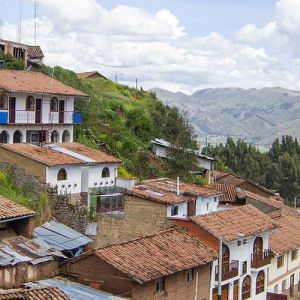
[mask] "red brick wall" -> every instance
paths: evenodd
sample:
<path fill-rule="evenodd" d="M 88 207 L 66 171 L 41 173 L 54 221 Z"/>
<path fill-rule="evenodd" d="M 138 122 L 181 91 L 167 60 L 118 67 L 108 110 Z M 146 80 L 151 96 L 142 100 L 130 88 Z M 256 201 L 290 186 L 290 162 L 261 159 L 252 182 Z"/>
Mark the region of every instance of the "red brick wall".
<path fill-rule="evenodd" d="M 124 274 L 113 268 L 108 264 L 99 258 L 94 255 L 90 255 L 82 259 L 69 263 L 63 264 L 60 269 L 61 273 L 71 275 L 77 282 L 91 286 L 116 295 L 123 295 L 130 298 L 133 282 L 126 276 Z"/>
<path fill-rule="evenodd" d="M 195 268 L 194 273 L 194 280 L 190 283 L 186 283 L 186 270 L 166 277 L 166 291 L 159 294 L 155 293 L 155 280 L 144 284 L 140 284 L 131 280 L 126 276 L 93 254 L 79 260 L 74 260 L 61 266 L 61 274 L 72 276 L 79 282 L 91 286 L 116 295 L 122 295 L 125 297 L 130 297 L 137 300 L 156 299 L 184 300 L 193 299 L 201 300 L 204 299 L 209 299 L 211 264 L 199 268 Z M 195 299 L 196 289 L 197 284 L 197 296 Z M 197 271 L 198 273 L 198 281 L 197 278 Z"/>

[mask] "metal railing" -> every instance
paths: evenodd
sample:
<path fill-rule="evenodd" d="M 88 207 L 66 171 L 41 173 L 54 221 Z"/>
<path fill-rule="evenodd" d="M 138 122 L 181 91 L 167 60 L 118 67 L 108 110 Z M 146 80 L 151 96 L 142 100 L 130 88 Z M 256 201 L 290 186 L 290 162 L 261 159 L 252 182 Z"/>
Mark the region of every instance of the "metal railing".
<path fill-rule="evenodd" d="M 271 250 L 267 249 L 261 253 L 253 253 L 251 256 L 251 267 L 254 268 L 258 268 L 262 267 L 271 263 Z"/>
<path fill-rule="evenodd" d="M 224 281 L 232 278 L 238 276 L 239 270 L 239 261 L 233 261 L 227 265 L 222 266 L 222 281 Z M 215 279 L 217 282 L 218 278 L 218 266 L 217 264 L 215 271 Z"/>

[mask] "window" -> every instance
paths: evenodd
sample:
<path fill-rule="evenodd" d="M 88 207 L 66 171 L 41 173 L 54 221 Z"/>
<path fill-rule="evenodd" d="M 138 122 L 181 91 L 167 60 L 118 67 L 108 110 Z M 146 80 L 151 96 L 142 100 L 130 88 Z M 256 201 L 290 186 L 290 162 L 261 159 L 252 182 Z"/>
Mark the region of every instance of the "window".
<path fill-rule="evenodd" d="M 0 97 L 0 110 L 7 110 L 8 108 L 8 98 L 5 94 L 1 94 Z"/>
<path fill-rule="evenodd" d="M 242 285 L 242 300 L 249 299 L 250 299 L 251 295 L 251 279 L 249 275 L 247 275 L 244 279 Z"/>
<path fill-rule="evenodd" d="M 57 181 L 67 180 L 67 173 L 65 169 L 63 168 L 61 169 L 60 169 L 57 175 Z"/>
<path fill-rule="evenodd" d="M 171 216 L 175 216 L 178 215 L 178 206 L 177 205 L 175 206 L 171 206 Z"/>
<path fill-rule="evenodd" d="M 283 266 L 284 262 L 284 256 L 282 255 L 278 257 L 277 258 L 277 268 L 279 268 Z"/>
<path fill-rule="evenodd" d="M 2 131 L 0 135 L 0 143 L 5 144 L 7 144 L 9 139 L 9 136 L 7 132 L 6 131 Z"/>
<path fill-rule="evenodd" d="M 53 112 L 57 112 L 58 110 L 58 101 L 56 97 L 53 97 L 50 102 L 50 111 Z"/>
<path fill-rule="evenodd" d="M 282 291 L 285 291 L 287 288 L 287 280 L 285 279 L 282 283 Z"/>
<path fill-rule="evenodd" d="M 14 133 L 13 138 L 13 143 L 21 143 L 22 141 L 22 133 L 18 130 L 17 129 Z"/>
<path fill-rule="evenodd" d="M 62 142 L 70 142 L 70 135 L 69 131 L 65 130 L 62 135 Z"/>
<path fill-rule="evenodd" d="M 33 97 L 32 96 L 28 96 L 26 100 L 26 110 L 29 111 L 33 111 L 35 107 L 35 101 Z"/>
<path fill-rule="evenodd" d="M 59 133 L 55 130 L 54 130 L 51 135 L 51 141 L 52 143 L 56 143 L 59 142 Z"/>
<path fill-rule="evenodd" d="M 194 279 L 194 270 L 193 268 L 186 271 L 186 282 L 189 283 L 193 281 Z"/>
<path fill-rule="evenodd" d="M 161 292 L 165 290 L 165 278 L 163 278 L 165 277 L 161 278 L 155 281 L 155 292 L 157 293 Z"/>
<path fill-rule="evenodd" d="M 256 283 L 256 294 L 260 294 L 260 293 L 264 292 L 264 285 L 265 279 L 265 275 L 263 271 L 260 271 L 257 276 Z"/>
<path fill-rule="evenodd" d="M 277 294 L 278 294 L 278 285 L 275 285 L 274 289 L 274 293 Z"/>
<path fill-rule="evenodd" d="M 240 241 L 238 241 L 237 244 L 239 246 L 241 246 L 242 242 Z"/>
<path fill-rule="evenodd" d="M 247 272 L 247 261 L 244 261 L 242 267 L 242 274 L 246 274 Z"/>
<path fill-rule="evenodd" d="M 214 197 L 214 202 L 217 202 L 217 197 Z"/>
<path fill-rule="evenodd" d="M 208 212 L 209 210 L 209 203 L 206 204 L 207 208 L 206 208 Z"/>
<path fill-rule="evenodd" d="M 294 249 L 296 250 L 292 250 L 291 256 L 291 260 L 296 260 L 298 257 L 298 249 Z"/>
<path fill-rule="evenodd" d="M 247 239 L 244 239 L 243 242 L 243 244 L 247 244 Z"/>
<path fill-rule="evenodd" d="M 102 178 L 106 178 L 110 177 L 110 173 L 109 168 L 105 167 L 102 171 Z"/>

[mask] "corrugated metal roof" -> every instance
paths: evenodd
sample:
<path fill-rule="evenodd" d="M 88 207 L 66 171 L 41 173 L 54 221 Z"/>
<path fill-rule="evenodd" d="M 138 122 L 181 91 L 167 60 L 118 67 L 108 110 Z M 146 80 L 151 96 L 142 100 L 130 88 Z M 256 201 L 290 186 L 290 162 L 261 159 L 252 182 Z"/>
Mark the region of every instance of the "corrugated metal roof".
<path fill-rule="evenodd" d="M 80 233 L 61 223 L 56 222 L 52 220 L 51 222 L 47 222 L 41 226 L 34 229 L 34 236 L 42 240 L 56 249 L 60 251 L 65 250 L 72 250 L 85 245 L 92 241 L 91 239 Z"/>
<path fill-rule="evenodd" d="M 50 261 L 54 259 L 54 257 L 66 258 L 62 253 L 56 250 L 52 250 L 50 246 L 42 241 L 38 239 L 34 239 L 30 240 L 24 237 L 20 236 L 15 236 L 13 237 L 1 239 L 0 250 L 0 266 L 4 266 L 15 265 L 21 262 L 27 262 L 33 265 L 36 265 L 43 262 Z"/>
<path fill-rule="evenodd" d="M 71 300 L 83 300 L 81 299 L 88 300 L 118 300 L 125 299 L 120 297 L 109 294 L 99 290 L 97 290 L 81 284 L 73 282 L 63 278 L 53 278 L 51 279 L 41 280 L 37 282 L 31 283 L 33 282 L 27 283 L 23 286 L 34 288 L 38 288 L 47 286 L 56 287 L 63 291 Z"/>

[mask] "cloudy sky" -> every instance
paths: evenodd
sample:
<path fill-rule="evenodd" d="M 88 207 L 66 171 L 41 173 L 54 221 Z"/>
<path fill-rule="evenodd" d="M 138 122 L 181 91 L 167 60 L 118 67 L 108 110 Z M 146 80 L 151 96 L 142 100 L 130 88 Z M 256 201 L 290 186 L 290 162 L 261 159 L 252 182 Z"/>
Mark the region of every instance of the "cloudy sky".
<path fill-rule="evenodd" d="M 201 88 L 234 86 L 247 88 L 267 86 L 280 86 L 300 90 L 300 0 L 143 0 L 38 0 L 38 33 L 37 40 L 46 54 L 45 63 L 52 66 L 58 65 L 78 71 L 97 70 L 113 80 L 117 73 L 119 81 L 126 84 L 133 85 L 136 77 L 143 88 L 157 87 L 190 93 Z M 19 8 L 20 0 L 0 0 L 0 35 L 6 39 L 18 40 Z M 25 43 L 34 43 L 34 6 L 32 0 L 22 0 L 22 30 L 21 41 Z"/>

